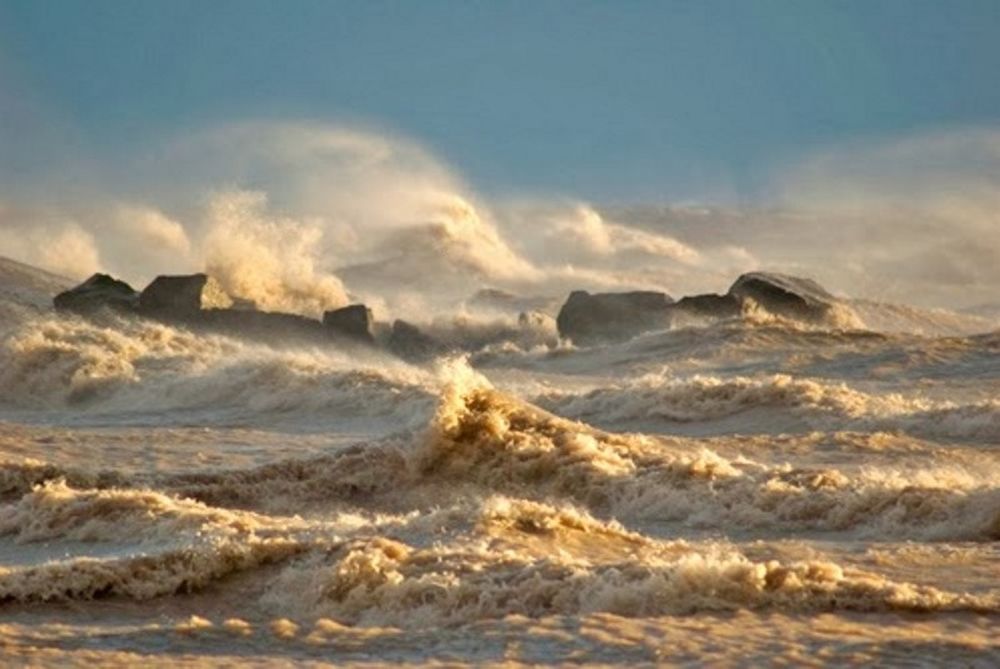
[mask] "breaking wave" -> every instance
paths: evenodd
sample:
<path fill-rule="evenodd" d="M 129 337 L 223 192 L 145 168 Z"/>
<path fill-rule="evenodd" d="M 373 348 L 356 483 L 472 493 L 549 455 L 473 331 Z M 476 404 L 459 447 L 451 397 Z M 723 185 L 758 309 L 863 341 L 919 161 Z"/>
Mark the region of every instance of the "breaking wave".
<path fill-rule="evenodd" d="M 424 548 L 381 537 L 351 541 L 331 553 L 314 555 L 285 569 L 263 598 L 266 605 L 287 615 L 330 616 L 351 624 L 413 626 L 451 625 L 512 615 L 536 616 L 606 612 L 633 617 L 743 608 L 774 608 L 799 611 L 843 609 L 869 611 L 994 610 L 997 604 L 991 598 L 952 594 L 932 588 L 894 582 L 872 574 L 846 571 L 834 562 L 754 562 L 729 546 L 653 542 L 598 522 L 586 516 L 535 505 L 508 503 L 502 511 L 494 507 L 477 534 L 455 543 Z M 562 550 L 563 543 L 573 545 L 575 534 L 582 544 L 616 541 L 636 550 L 606 560 L 582 550 Z M 543 557 L 522 545 L 543 540 L 551 544 Z"/>
<path fill-rule="evenodd" d="M 20 305 L 3 328 L 0 350 L 0 420 L 22 425 L 22 438 L 0 423 L 0 444 L 39 435 L 32 460 L 0 454 L 0 602 L 168 597 L 205 588 L 234 589 L 262 615 L 333 619 L 344 625 L 426 628 L 505 618 L 604 613 L 635 617 L 718 611 L 1000 612 L 996 589 L 916 579 L 883 556 L 867 561 L 843 547 L 870 543 L 988 547 L 1000 539 L 1000 403 L 990 394 L 997 335 L 933 337 L 852 329 L 846 314 L 839 327 L 807 327 L 756 311 L 730 321 L 649 334 L 619 345 L 578 348 L 561 341 L 549 313 L 473 309 L 449 318 L 429 312 L 420 328 L 441 345 L 441 356 L 412 365 L 377 350 L 281 342 L 264 345 L 139 319 L 55 317 L 41 306 Z M 98 430 L 203 428 L 196 448 L 210 448 L 233 427 L 249 427 L 268 436 L 252 446 L 291 444 L 247 460 L 184 464 L 156 457 L 156 439 L 122 435 L 128 445 L 150 450 L 151 468 L 116 466 L 114 449 L 104 460 L 67 456 L 69 441 L 47 457 L 45 429 L 96 430 L 86 453 L 100 452 Z"/>
<path fill-rule="evenodd" d="M 890 460 L 861 470 L 726 456 L 696 440 L 609 433 L 556 416 L 487 387 L 472 372 L 457 371 L 457 380 L 446 387 L 436 413 L 427 427 L 344 448 L 313 458 L 283 460 L 251 469 L 146 477 L 140 483 L 210 504 L 294 514 L 304 506 L 331 505 L 340 509 L 363 503 L 368 509 L 419 508 L 428 502 L 458 504 L 469 496 L 501 494 L 527 500 L 561 500 L 622 521 L 668 523 L 680 528 L 715 529 L 749 528 L 775 533 L 802 532 L 840 532 L 905 539 L 990 541 L 1000 537 L 1000 468 L 933 460 L 904 464 Z M 5 466 L 5 488 L 13 493 L 61 475 L 86 484 L 101 479 L 38 464 Z M 127 485 L 121 478 L 107 477 L 104 485 Z"/>
<path fill-rule="evenodd" d="M 624 384 L 598 388 L 582 393 L 549 393 L 535 399 L 540 406 L 565 416 L 611 426 L 621 426 L 637 423 L 647 428 L 657 422 L 667 431 L 678 424 L 715 422 L 736 416 L 742 417 L 736 428 L 746 432 L 778 432 L 790 430 L 833 430 L 901 431 L 932 437 L 1000 442 L 1000 401 L 993 399 L 965 405 L 916 397 L 907 397 L 899 393 L 873 394 L 852 389 L 845 383 L 833 383 L 781 374 L 759 378 L 696 376 L 686 379 L 671 378 L 662 374 L 649 374 Z"/>
<path fill-rule="evenodd" d="M 225 337 L 200 334 L 146 320 L 119 319 L 104 325 L 82 320 L 45 318 L 33 321 L 0 344 L 0 406 L 26 410 L 71 410 L 76 420 L 85 420 L 86 415 L 134 415 L 136 420 L 189 420 L 192 411 L 208 424 L 241 425 L 296 424 L 311 430 L 338 424 L 358 430 L 366 418 L 400 426 L 425 417 L 435 404 L 428 374 L 372 353 L 365 368 L 363 356 L 328 350 L 295 348 L 284 349 L 252 344 Z"/>
<path fill-rule="evenodd" d="M 480 506 L 465 509 L 467 530 L 460 533 L 451 528 L 446 541 L 425 548 L 344 526 L 347 536 L 299 519 L 224 510 L 146 490 L 76 490 L 56 481 L 39 487 L 0 512 L 0 536 L 9 536 L 22 545 L 71 542 L 112 543 L 113 554 L 7 565 L 0 572 L 0 600 L 86 599 L 109 594 L 142 599 L 199 588 L 226 575 L 274 562 L 289 563 L 263 590 L 261 605 L 282 615 L 335 618 L 348 624 L 413 626 L 446 625 L 518 614 L 532 616 L 602 612 L 639 616 L 741 608 L 776 608 L 784 610 L 861 610 L 866 611 L 995 610 L 998 604 L 991 597 L 957 594 L 889 579 L 822 561 L 753 561 L 728 544 L 657 541 L 628 531 L 616 523 L 603 522 L 578 509 L 493 497 Z"/>
<path fill-rule="evenodd" d="M 585 425 L 558 418 L 531 405 L 482 387 L 462 392 L 453 389 L 442 405 L 426 440 L 416 454 L 416 464 L 425 477 L 443 477 L 456 482 L 474 481 L 493 491 L 535 498 L 561 497 L 620 518 L 646 518 L 698 526 L 836 530 L 857 529 L 894 536 L 985 540 L 995 538 L 1000 528 L 999 468 L 971 473 L 944 467 L 921 474 L 871 466 L 861 472 L 843 472 L 833 468 L 805 468 L 756 462 L 743 456 L 732 460 L 689 440 L 605 433 Z"/>

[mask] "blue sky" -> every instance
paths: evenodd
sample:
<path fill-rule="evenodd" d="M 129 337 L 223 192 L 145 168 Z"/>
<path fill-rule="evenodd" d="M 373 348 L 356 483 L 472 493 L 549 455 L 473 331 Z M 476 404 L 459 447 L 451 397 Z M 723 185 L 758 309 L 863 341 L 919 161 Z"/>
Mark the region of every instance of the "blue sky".
<path fill-rule="evenodd" d="M 627 2 L 402 2 L 210 1 L 0 1 L 0 142 L 0 175 L 40 173 L 64 149 L 109 157 L 132 146 L 208 125 L 246 119 L 301 119 L 355 123 L 400 133 L 430 146 L 484 193 L 556 192 L 606 201 L 753 198 L 774 171 L 828 146 L 956 127 L 996 125 L 1000 119 L 1000 4 L 997 0 L 767 1 L 763 0 Z"/>

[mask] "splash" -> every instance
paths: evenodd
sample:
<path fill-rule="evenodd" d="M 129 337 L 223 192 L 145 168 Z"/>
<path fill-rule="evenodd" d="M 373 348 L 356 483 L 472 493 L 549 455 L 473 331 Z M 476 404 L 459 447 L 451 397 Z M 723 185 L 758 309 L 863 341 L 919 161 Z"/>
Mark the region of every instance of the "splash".
<path fill-rule="evenodd" d="M 368 355 L 368 366 L 357 366 L 363 357 L 339 351 L 276 349 L 219 336 L 205 336 L 144 319 L 118 319 L 102 324 L 81 319 L 43 317 L 30 319 L 0 344 L 0 408 L 62 412 L 69 421 L 86 422 L 88 413 L 96 417 L 113 415 L 143 423 L 186 423 L 194 415 L 219 425 L 255 425 L 294 424 L 315 429 L 334 423 L 369 432 L 376 424 L 401 426 L 426 419 L 435 403 L 428 374 L 374 353 Z"/>
<path fill-rule="evenodd" d="M 33 220 L 31 224 L 25 225 L 21 222 L 27 217 L 25 213 L 7 208 L 0 201 L 0 247 L 5 255 L 56 273 L 75 278 L 81 278 L 93 273 L 101 267 L 99 253 L 93 234 L 73 220 Z"/>
<path fill-rule="evenodd" d="M 253 301 L 259 309 L 322 316 L 323 311 L 341 306 L 349 302 L 344 286 L 336 276 L 318 270 L 323 232 L 320 227 L 285 218 L 269 216 L 266 210 L 267 199 L 264 193 L 236 192 L 217 195 L 211 200 L 206 217 L 207 233 L 202 244 L 203 265 L 207 273 L 217 279 L 229 294 Z"/>
<path fill-rule="evenodd" d="M 925 613 L 920 623 L 948 630 L 979 624 L 985 639 L 1000 608 L 995 582 L 996 541 L 1000 534 L 1000 405 L 996 402 L 998 335 L 940 336 L 986 330 L 990 321 L 961 314 L 845 299 L 827 323 L 804 325 L 749 306 L 742 319 L 686 323 L 621 344 L 580 348 L 558 340 L 551 316 L 569 289 L 658 289 L 673 295 L 725 290 L 737 273 L 765 266 L 816 275 L 836 291 L 870 268 L 920 256 L 928 238 L 893 227 L 902 255 L 875 256 L 827 215 L 863 217 L 857 211 L 771 211 L 702 207 L 612 208 L 565 200 L 511 206 L 499 198 L 483 199 L 421 146 L 386 134 L 320 125 L 267 123 L 216 128 L 164 147 L 151 163 L 124 160 L 137 177 L 86 202 L 3 210 L 0 243 L 40 262 L 98 264 L 142 286 L 151 273 L 208 270 L 232 293 L 268 308 L 314 315 L 348 300 L 365 300 L 381 320 L 410 317 L 446 348 L 469 353 L 413 367 L 376 350 L 274 340 L 269 346 L 116 315 L 86 320 L 50 313 L 50 299 L 66 282 L 33 269 L 0 262 L 0 597 L 13 615 L 0 632 L 20 649 L 91 649 L 93 640 L 68 637 L 125 629 L 122 645 L 145 644 L 156 652 L 177 643 L 218 659 L 244 641 L 264 652 L 317 645 L 349 661 L 430 659 L 424 649 L 467 648 L 470 635 L 495 645 L 478 659 L 516 661 L 515 650 L 593 637 L 598 661 L 624 661 L 618 630 L 630 629 L 654 651 L 626 658 L 656 664 L 665 645 L 651 630 L 698 638 L 749 625 L 770 639 L 774 622 L 814 625 L 829 648 L 830 620 L 883 632 L 900 627 L 894 613 Z M 992 286 L 988 272 L 934 262 L 941 297 Z M 88 600 L 44 609 L 57 618 L 43 633 L 25 602 Z M 954 204 L 919 216 L 967 222 L 986 215 Z"/>

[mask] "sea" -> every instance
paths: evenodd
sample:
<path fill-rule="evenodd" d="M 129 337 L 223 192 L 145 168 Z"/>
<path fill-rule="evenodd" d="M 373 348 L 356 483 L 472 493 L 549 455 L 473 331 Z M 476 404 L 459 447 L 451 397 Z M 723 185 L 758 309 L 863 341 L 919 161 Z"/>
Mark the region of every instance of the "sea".
<path fill-rule="evenodd" d="M 78 282 L 9 259 L 0 262 L 0 664 L 11 666 L 343 666 L 420 665 L 927 666 L 998 667 L 1000 658 L 1000 329 L 989 316 L 845 298 L 851 321 L 824 326 L 757 311 L 709 322 L 689 322 L 616 342 L 579 346 L 557 335 L 552 319 L 564 293 L 535 321 L 496 307 L 463 310 L 461 319 L 422 324 L 455 345 L 442 354 L 410 362 L 377 347 L 263 342 L 125 315 L 88 318 L 53 311 L 52 296 Z"/>

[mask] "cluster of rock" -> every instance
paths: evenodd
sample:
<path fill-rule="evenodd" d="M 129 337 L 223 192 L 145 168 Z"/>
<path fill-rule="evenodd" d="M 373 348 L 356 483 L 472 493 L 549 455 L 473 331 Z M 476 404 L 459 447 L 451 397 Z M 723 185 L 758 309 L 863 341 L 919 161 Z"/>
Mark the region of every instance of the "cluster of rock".
<path fill-rule="evenodd" d="M 400 319 L 390 324 L 376 322 L 371 309 L 360 303 L 324 312 L 322 321 L 295 314 L 261 311 L 252 302 L 231 297 L 215 280 L 205 274 L 157 277 L 141 292 L 107 274 L 96 274 L 80 285 L 54 297 L 55 309 L 91 316 L 108 309 L 186 326 L 276 342 L 301 341 L 350 343 L 381 347 L 407 359 L 423 359 L 439 355 L 455 347 Z M 664 292 L 646 291 L 595 294 L 574 290 L 559 310 L 556 322 L 559 336 L 582 346 L 627 340 L 643 333 L 689 322 L 738 317 L 751 300 L 773 314 L 807 322 L 823 323 L 838 300 L 812 280 L 773 273 L 754 272 L 740 276 L 725 295 L 708 294 L 685 297 L 676 301 Z M 540 306 L 546 298 L 522 298 L 495 291 L 480 291 L 473 299 L 497 308 L 501 306 Z M 520 313 L 519 327 L 539 327 L 535 320 L 552 318 L 536 310 Z"/>
<path fill-rule="evenodd" d="M 135 315 L 203 330 L 232 334 L 270 342 L 305 341 L 319 343 L 334 341 L 349 344 L 383 345 L 403 357 L 412 358 L 428 357 L 441 352 L 434 341 L 411 324 L 398 319 L 390 325 L 376 323 L 371 310 L 361 303 L 324 312 L 322 321 L 295 314 L 258 310 L 253 302 L 229 296 L 213 278 L 201 273 L 177 276 L 158 276 L 140 293 L 124 282 L 105 274 L 95 274 L 80 285 L 56 295 L 54 301 L 55 309 L 92 317 L 106 310 Z"/>
<path fill-rule="evenodd" d="M 825 323 L 837 302 L 836 298 L 812 280 L 775 273 L 751 272 L 740 276 L 725 294 L 707 294 L 684 297 L 677 301 L 665 293 L 653 291 L 593 294 L 583 291 L 574 291 L 559 311 L 557 323 L 560 336 L 580 345 L 584 345 L 627 340 L 645 332 L 671 327 L 684 322 L 738 317 L 750 299 L 772 314 L 810 323 Z"/>

